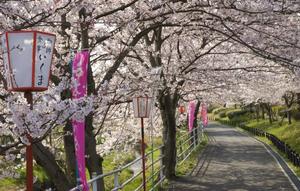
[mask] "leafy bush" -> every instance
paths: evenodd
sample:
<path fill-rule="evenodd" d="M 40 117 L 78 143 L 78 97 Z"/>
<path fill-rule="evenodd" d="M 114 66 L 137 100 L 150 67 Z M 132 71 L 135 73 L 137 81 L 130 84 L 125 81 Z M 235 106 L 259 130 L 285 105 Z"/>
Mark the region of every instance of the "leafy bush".
<path fill-rule="evenodd" d="M 245 110 L 232 110 L 234 111 L 229 111 L 225 114 L 227 115 L 229 119 L 233 119 L 234 118 L 239 117 L 246 114 L 248 112 Z"/>
<path fill-rule="evenodd" d="M 292 108 L 291 113 L 292 118 L 298 121 L 300 120 L 300 113 L 296 108 Z M 283 116 L 287 117 L 287 111 L 286 107 L 280 107 L 282 108 L 278 108 L 278 114 L 280 117 L 284 117 Z"/>
<path fill-rule="evenodd" d="M 218 114 L 225 109 L 227 109 L 222 107 L 220 108 L 213 109 L 212 113 L 214 114 Z"/>
<path fill-rule="evenodd" d="M 222 118 L 226 117 L 226 111 L 221 111 L 219 114 L 220 117 Z"/>
<path fill-rule="evenodd" d="M 209 105 L 208 109 L 207 107 L 207 111 L 208 113 L 212 113 L 215 111 L 213 110 L 220 109 L 219 106 L 215 105 Z"/>
<path fill-rule="evenodd" d="M 296 110 L 292 110 L 291 113 L 292 118 L 298 121 L 300 120 L 300 112 Z"/>
<path fill-rule="evenodd" d="M 286 107 L 284 106 L 275 106 L 272 108 L 274 112 L 275 111 L 280 117 L 282 117 L 287 114 L 286 113 L 285 110 L 286 112 Z"/>

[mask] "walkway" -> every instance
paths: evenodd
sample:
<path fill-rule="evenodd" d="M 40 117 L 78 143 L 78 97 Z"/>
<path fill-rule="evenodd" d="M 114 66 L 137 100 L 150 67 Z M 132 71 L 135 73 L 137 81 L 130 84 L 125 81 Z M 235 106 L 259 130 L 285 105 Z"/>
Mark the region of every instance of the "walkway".
<path fill-rule="evenodd" d="M 206 131 L 210 138 L 209 144 L 199 157 L 199 160 L 197 165 L 190 176 L 181 177 L 174 181 L 170 184 L 169 191 L 230 191 L 291 191 L 296 190 L 285 175 L 278 164 L 261 143 L 250 137 L 243 134 L 232 128 L 231 128 L 213 123 L 206 130 Z"/>

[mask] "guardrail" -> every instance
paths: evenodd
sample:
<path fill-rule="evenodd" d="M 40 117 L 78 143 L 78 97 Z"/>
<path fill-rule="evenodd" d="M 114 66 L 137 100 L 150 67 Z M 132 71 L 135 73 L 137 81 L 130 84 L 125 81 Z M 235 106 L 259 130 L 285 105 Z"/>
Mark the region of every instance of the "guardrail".
<path fill-rule="evenodd" d="M 138 171 L 139 172 L 133 175 L 133 176 L 122 183 L 120 183 L 119 174 L 126 169 L 127 169 L 133 165 L 141 162 L 142 157 L 139 157 L 131 162 L 119 168 L 107 173 L 99 175 L 98 176 L 94 175 L 93 178 L 88 181 L 88 185 L 92 188 L 93 191 L 97 191 L 97 181 L 106 177 L 110 176 L 114 176 L 114 187 L 111 191 L 116 191 L 122 189 L 127 185 L 136 179 L 142 172 L 142 170 Z M 153 166 L 158 163 L 160 163 L 158 168 L 156 170 L 151 176 L 147 178 L 146 183 L 150 181 L 150 180 L 154 178 L 154 176 L 159 175 L 159 180 L 153 185 L 151 190 L 150 191 L 154 189 L 164 180 L 163 171 L 164 166 L 162 166 L 161 159 L 164 157 L 161 153 L 160 156 L 148 166 L 146 166 L 146 169 Z M 162 149 L 163 145 L 159 147 L 146 153 L 145 157 L 147 158 L 148 156 L 157 151 Z M 80 185 L 70 190 L 71 191 L 75 191 L 82 190 L 82 185 Z M 143 186 L 142 182 L 135 190 L 136 191 L 141 190 Z"/>
<path fill-rule="evenodd" d="M 177 163 L 175 164 L 179 165 L 183 163 L 197 147 L 201 141 L 201 140 L 203 136 L 203 129 L 202 125 L 197 128 L 193 128 L 193 130 L 189 133 L 187 133 L 178 138 L 177 152 Z"/>
<path fill-rule="evenodd" d="M 180 164 L 184 162 L 196 148 L 201 141 L 203 134 L 203 128 L 194 128 L 192 132 L 189 133 L 185 131 L 185 132 L 182 136 L 178 138 L 179 145 L 177 147 L 177 152 L 179 153 L 177 157 L 177 164 Z M 131 177 L 120 184 L 120 173 L 126 169 L 137 163 L 141 163 L 142 156 L 133 161 L 119 168 L 107 173 L 99 175 L 98 176 L 94 175 L 88 182 L 88 184 L 93 191 L 97 191 L 97 181 L 106 177 L 113 176 L 114 178 L 114 187 L 111 191 L 117 191 L 122 189 L 133 181 L 141 175 L 142 170 L 135 174 Z M 150 151 L 146 153 L 145 157 L 147 158 L 155 152 L 159 150 L 160 152 L 160 156 L 154 160 L 152 160 L 150 164 L 146 166 L 146 170 L 147 169 L 153 168 L 151 176 L 147 178 L 146 183 L 152 182 L 151 188 L 148 190 L 151 191 L 155 190 L 161 183 L 165 178 L 163 173 L 164 167 L 162 163 L 162 160 L 164 156 L 162 153 L 163 145 L 157 148 Z M 82 185 L 80 185 L 70 190 L 71 191 L 75 191 L 82 190 Z M 142 190 L 143 184 L 141 183 L 134 191 Z"/>
<path fill-rule="evenodd" d="M 211 121 L 215 121 L 216 118 L 214 116 L 208 115 L 208 120 Z"/>

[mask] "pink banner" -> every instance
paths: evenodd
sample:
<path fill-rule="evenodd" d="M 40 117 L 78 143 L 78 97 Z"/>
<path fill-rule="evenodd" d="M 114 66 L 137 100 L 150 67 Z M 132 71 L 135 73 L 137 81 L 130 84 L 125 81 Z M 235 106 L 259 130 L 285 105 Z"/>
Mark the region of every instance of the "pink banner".
<path fill-rule="evenodd" d="M 194 118 L 195 118 L 194 113 L 195 115 L 195 109 L 196 105 L 194 101 L 190 101 L 189 104 L 189 111 L 188 116 L 189 114 L 189 119 L 188 124 L 189 132 L 191 132 L 193 128 Z"/>
<path fill-rule="evenodd" d="M 77 53 L 75 56 L 72 67 L 72 74 L 74 82 L 74 86 L 72 89 L 72 98 L 74 99 L 78 99 L 85 96 L 87 93 L 87 70 L 89 59 L 89 52 L 87 51 L 82 51 L 84 52 Z M 83 120 L 74 120 L 72 121 L 74 137 L 75 147 L 75 153 L 77 161 L 78 168 L 78 172 L 81 182 L 83 186 L 83 191 L 88 191 L 89 189 L 87 183 L 86 175 L 85 170 L 85 121 L 83 117 Z"/>
<path fill-rule="evenodd" d="M 205 104 L 203 102 L 201 109 L 201 120 L 202 118 L 203 127 L 206 127 L 208 123 L 207 108 Z"/>

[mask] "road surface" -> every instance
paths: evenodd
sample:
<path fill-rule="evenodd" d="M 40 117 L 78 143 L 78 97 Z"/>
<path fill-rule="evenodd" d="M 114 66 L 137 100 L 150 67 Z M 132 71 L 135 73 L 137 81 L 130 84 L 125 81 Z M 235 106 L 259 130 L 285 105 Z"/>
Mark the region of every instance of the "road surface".
<path fill-rule="evenodd" d="M 206 130 L 209 137 L 209 143 L 205 150 L 200 154 L 198 163 L 190 175 L 188 176 L 178 178 L 174 181 L 172 181 L 168 189 L 170 191 L 232 191 L 292 191 L 297 190 L 297 184 L 292 185 L 288 178 L 274 158 L 264 146 L 264 145 L 253 138 L 241 133 L 235 129 L 215 123 L 211 123 Z"/>

